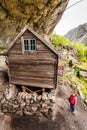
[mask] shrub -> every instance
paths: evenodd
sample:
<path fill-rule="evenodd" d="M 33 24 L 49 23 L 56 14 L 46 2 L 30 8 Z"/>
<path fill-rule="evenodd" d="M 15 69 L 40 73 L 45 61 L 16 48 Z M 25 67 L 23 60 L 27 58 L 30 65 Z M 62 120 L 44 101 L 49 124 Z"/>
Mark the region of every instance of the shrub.
<path fill-rule="evenodd" d="M 72 43 L 74 42 L 70 42 L 70 40 L 66 38 L 63 36 L 62 36 L 55 34 L 51 34 L 49 37 L 53 43 L 56 48 L 58 48 L 60 43 L 63 45 L 74 46 L 75 46 L 75 47 L 77 51 L 77 55 L 80 61 L 87 62 L 87 46 L 86 46 L 83 44 L 78 42 Z"/>

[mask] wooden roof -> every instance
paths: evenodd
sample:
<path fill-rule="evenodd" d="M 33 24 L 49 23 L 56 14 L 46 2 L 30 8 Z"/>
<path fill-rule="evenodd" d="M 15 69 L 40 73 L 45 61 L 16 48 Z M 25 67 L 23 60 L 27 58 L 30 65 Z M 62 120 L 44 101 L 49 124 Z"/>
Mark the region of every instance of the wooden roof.
<path fill-rule="evenodd" d="M 44 44 L 57 55 L 58 55 L 58 52 L 57 51 L 51 43 L 49 43 L 43 38 L 32 29 L 27 25 L 22 29 L 24 30 L 21 30 L 21 31 L 11 43 L 6 52 L 7 54 L 9 52 L 16 42 L 23 34 L 26 30 L 28 30 L 34 35 Z"/>

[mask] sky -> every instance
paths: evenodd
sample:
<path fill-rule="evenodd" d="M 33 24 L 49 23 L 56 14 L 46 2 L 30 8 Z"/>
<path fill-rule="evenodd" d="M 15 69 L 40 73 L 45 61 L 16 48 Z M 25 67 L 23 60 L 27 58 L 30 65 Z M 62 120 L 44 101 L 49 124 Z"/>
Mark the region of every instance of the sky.
<path fill-rule="evenodd" d="M 59 22 L 56 26 L 53 33 L 59 34 L 60 35 L 64 35 L 69 31 L 72 29 L 77 27 L 82 24 L 87 23 L 87 0 L 70 0 L 66 9 L 63 15 L 62 16 L 61 20 Z M 76 3 L 78 4 L 75 4 Z"/>

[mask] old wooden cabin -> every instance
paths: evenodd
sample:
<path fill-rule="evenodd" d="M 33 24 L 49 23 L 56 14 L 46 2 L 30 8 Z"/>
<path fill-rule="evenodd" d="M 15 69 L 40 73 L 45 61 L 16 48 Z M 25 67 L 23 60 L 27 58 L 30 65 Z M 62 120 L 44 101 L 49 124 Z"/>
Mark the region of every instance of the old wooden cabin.
<path fill-rule="evenodd" d="M 57 84 L 57 78 L 58 60 L 58 54 L 57 52 L 52 45 L 48 43 L 38 34 L 33 30 L 27 26 L 24 27 L 24 28 L 17 36 L 12 42 L 10 46 L 7 51 L 8 71 L 9 78 L 9 82 L 12 84 L 23 86 L 22 85 L 29 87 L 36 87 L 47 88 L 51 89 L 52 88 L 56 88 Z"/>

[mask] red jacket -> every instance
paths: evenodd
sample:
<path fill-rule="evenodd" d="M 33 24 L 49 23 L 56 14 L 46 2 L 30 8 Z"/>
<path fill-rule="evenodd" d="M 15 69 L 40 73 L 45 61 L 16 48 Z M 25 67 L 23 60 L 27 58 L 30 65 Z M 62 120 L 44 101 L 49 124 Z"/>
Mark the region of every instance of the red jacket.
<path fill-rule="evenodd" d="M 72 105 L 76 106 L 77 102 L 77 96 L 75 95 L 74 97 L 73 93 L 69 98 L 70 105 L 71 103 Z"/>

